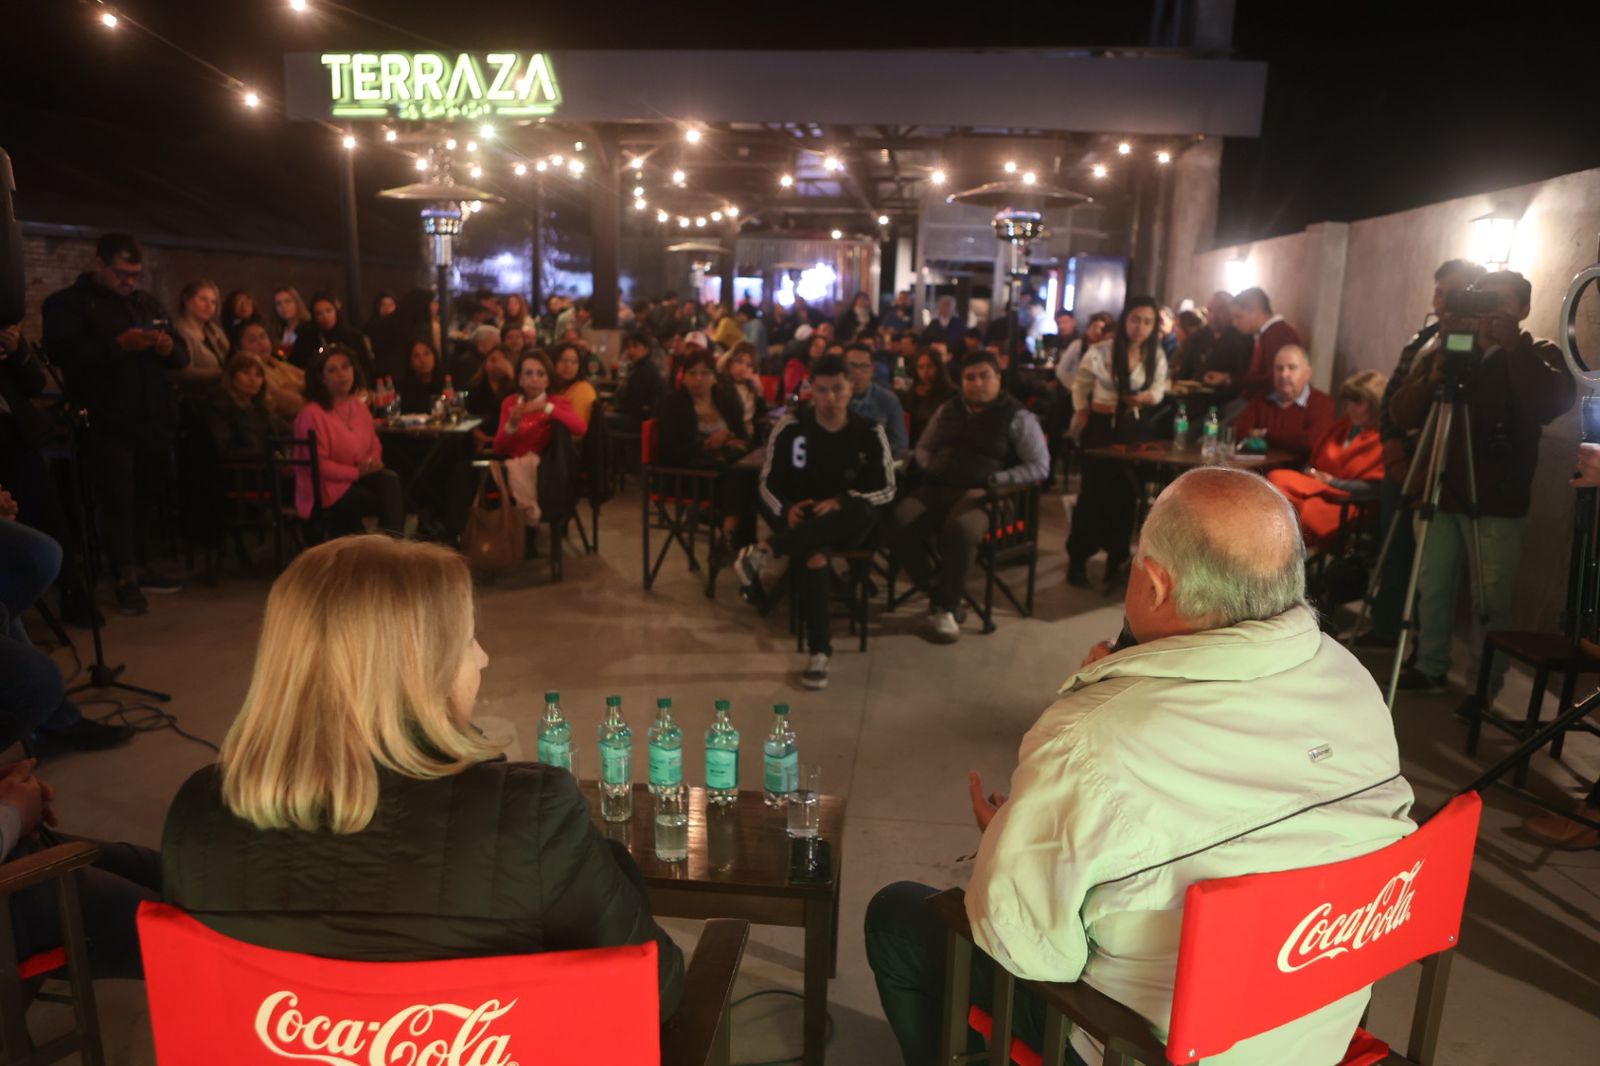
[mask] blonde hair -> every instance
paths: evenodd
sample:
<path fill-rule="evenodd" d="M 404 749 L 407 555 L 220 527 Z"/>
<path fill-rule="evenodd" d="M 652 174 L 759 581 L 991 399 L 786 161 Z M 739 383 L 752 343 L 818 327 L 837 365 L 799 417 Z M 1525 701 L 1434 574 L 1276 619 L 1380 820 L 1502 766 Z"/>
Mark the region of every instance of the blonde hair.
<path fill-rule="evenodd" d="M 449 776 L 500 752 L 461 719 L 464 708 L 450 707 L 450 693 L 474 638 L 475 620 L 469 571 L 461 556 L 442 547 L 375 534 L 334 540 L 306 551 L 275 581 L 268 598 L 253 674 L 245 701 L 221 748 L 222 797 L 231 812 L 261 829 L 293 828 L 354 834 L 367 826 L 377 810 L 379 766 L 419 780 Z"/>
<path fill-rule="evenodd" d="M 1339 398 L 1348 401 L 1363 402 L 1370 406 L 1375 416 L 1382 408 L 1382 398 L 1388 383 L 1388 377 L 1376 369 L 1366 369 L 1357 372 L 1345 380 L 1339 391 Z"/>

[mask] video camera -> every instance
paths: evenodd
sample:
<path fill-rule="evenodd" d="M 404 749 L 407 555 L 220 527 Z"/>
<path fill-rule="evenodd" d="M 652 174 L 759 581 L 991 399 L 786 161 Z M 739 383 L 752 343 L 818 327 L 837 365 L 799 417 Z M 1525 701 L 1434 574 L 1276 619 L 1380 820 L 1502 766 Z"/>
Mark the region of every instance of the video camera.
<path fill-rule="evenodd" d="M 1469 288 L 1447 292 L 1445 299 L 1444 314 L 1450 317 L 1455 328 L 1443 332 L 1441 337 L 1442 373 L 1447 382 L 1458 385 L 1463 383 L 1481 355 L 1478 343 L 1479 319 L 1500 310 L 1502 298 L 1498 293 L 1481 291 Z"/>

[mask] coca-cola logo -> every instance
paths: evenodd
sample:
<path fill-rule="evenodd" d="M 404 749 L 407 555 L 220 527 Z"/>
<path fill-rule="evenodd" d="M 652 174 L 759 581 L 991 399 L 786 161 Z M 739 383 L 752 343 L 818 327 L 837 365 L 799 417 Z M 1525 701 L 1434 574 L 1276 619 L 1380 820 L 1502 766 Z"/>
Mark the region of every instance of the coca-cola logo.
<path fill-rule="evenodd" d="M 1277 965 L 1280 972 L 1293 973 L 1318 961 L 1358 950 L 1400 927 L 1409 919 L 1415 880 L 1423 866 L 1422 859 L 1409 870 L 1399 872 L 1385 883 L 1371 902 L 1335 916 L 1333 903 L 1323 902 L 1304 917 L 1285 940 L 1278 954 Z"/>
<path fill-rule="evenodd" d="M 268 1050 L 281 1057 L 336 1066 L 519 1066 L 510 1056 L 509 1036 L 490 1034 L 491 1024 L 509 1013 L 518 1001 L 488 1000 L 474 1008 L 450 1003 L 416 1004 L 401 1008 L 385 1020 L 335 1019 L 323 1014 L 307 1014 L 299 1008 L 299 996 L 285 989 L 264 998 L 253 1021 L 257 1036 Z"/>

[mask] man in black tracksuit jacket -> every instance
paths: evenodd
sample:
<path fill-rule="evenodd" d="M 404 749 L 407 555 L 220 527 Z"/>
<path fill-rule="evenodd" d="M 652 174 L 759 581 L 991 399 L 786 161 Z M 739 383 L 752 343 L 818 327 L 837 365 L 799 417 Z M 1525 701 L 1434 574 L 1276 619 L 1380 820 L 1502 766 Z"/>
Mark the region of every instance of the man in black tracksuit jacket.
<path fill-rule="evenodd" d="M 895 490 L 894 462 L 884 430 L 875 421 L 849 411 L 851 388 L 844 361 L 836 355 L 816 359 L 810 371 L 813 407 L 785 417 L 772 429 L 760 482 L 761 499 L 779 532 L 741 552 L 736 571 L 747 588 L 758 587 L 760 572 L 775 554 L 791 556 L 795 588 L 811 659 L 800 680 L 808 689 L 826 687 L 831 653 L 828 551 L 851 549 L 863 543 L 875 525 L 878 508 L 893 501 Z"/>

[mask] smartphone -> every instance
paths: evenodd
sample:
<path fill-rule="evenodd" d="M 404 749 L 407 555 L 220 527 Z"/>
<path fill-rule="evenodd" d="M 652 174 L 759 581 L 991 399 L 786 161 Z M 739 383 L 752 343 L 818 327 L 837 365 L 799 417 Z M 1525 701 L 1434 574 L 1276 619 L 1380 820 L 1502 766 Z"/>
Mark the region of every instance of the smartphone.
<path fill-rule="evenodd" d="M 154 330 L 165 330 L 169 325 L 169 321 L 164 318 L 158 318 L 153 320 L 144 328 Z"/>

